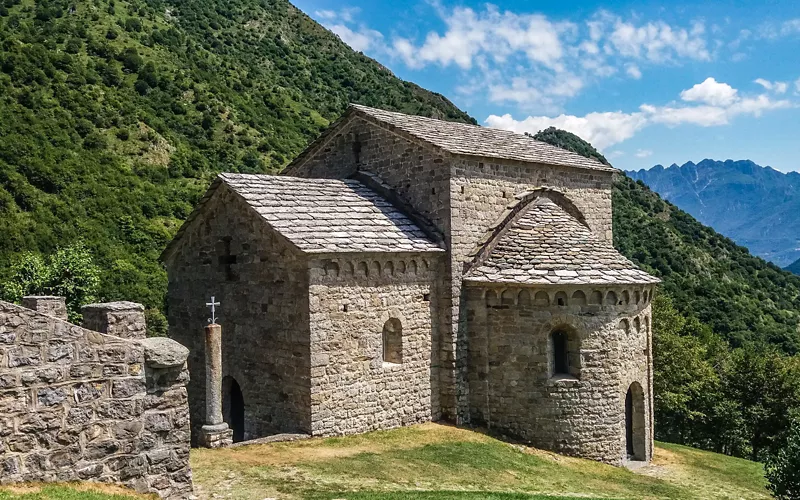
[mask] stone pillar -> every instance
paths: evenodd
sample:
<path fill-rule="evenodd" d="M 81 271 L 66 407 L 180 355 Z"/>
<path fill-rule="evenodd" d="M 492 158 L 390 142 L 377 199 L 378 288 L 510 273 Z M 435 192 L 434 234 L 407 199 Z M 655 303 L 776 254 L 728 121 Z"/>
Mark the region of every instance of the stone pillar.
<path fill-rule="evenodd" d="M 62 320 L 66 321 L 68 318 L 66 305 L 64 297 L 54 296 L 25 296 L 22 300 L 22 306 L 26 308 L 31 309 L 43 314 Z"/>
<path fill-rule="evenodd" d="M 211 324 L 205 327 L 206 388 L 206 421 L 201 430 L 201 445 L 210 448 L 224 447 L 232 444 L 233 430 L 223 421 L 222 412 L 222 369 L 221 346 L 221 326 L 217 324 Z"/>
<path fill-rule="evenodd" d="M 128 339 L 146 339 L 146 323 L 143 304 L 123 301 L 117 302 L 90 304 L 82 307 L 83 321 L 82 326 L 87 329 Z"/>

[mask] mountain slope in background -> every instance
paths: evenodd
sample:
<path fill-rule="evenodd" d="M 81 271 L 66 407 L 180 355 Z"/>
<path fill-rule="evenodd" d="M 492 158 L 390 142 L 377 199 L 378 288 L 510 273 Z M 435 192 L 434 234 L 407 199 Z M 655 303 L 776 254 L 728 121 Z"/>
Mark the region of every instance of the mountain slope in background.
<path fill-rule="evenodd" d="M 795 274 L 800 275 L 800 259 L 799 259 L 785 269 Z"/>
<path fill-rule="evenodd" d="M 23 251 L 47 253 L 82 239 L 102 268 L 100 296 L 108 300 L 137 300 L 152 310 L 163 308 L 166 278 L 157 256 L 218 171 L 276 172 L 295 156 L 352 102 L 404 112 L 472 123 L 473 119 L 441 96 L 399 79 L 379 63 L 356 52 L 285 0 L 182 0 L 174 3 L 157 0 L 36 0 L 0 0 L 0 235 L 0 282 L 9 271 L 11 262 Z"/>
<path fill-rule="evenodd" d="M 700 221 L 748 248 L 756 255 L 782 266 L 790 265 L 800 256 L 800 173 L 794 172 L 785 174 L 768 167 L 762 167 L 748 160 L 736 161 L 716 161 L 706 159 L 697 164 L 689 162 L 681 166 L 673 165 L 668 168 L 658 165 L 649 170 L 641 170 L 627 173 L 631 177 L 644 182 L 663 197 L 694 216 Z"/>

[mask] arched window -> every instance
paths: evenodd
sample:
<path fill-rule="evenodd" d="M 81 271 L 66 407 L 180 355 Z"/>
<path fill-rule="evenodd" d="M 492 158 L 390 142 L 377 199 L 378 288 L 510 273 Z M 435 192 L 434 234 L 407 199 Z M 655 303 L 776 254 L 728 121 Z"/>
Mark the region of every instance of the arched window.
<path fill-rule="evenodd" d="M 390 363 L 398 364 L 402 363 L 402 325 L 399 319 L 391 318 L 384 324 L 382 337 L 383 345 L 383 362 Z"/>
<path fill-rule="evenodd" d="M 553 375 L 566 375 L 570 374 L 568 340 L 568 333 L 562 330 L 556 330 L 551 334 L 552 348 L 552 357 Z"/>

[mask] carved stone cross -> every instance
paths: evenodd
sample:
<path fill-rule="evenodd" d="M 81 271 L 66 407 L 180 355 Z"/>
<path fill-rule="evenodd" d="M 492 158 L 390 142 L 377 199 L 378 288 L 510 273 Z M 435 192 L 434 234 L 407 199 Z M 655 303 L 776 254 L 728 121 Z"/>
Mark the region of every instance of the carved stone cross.
<path fill-rule="evenodd" d="M 216 302 L 215 300 L 215 296 L 211 296 L 211 300 L 210 302 L 205 304 L 206 306 L 210 306 L 211 310 L 211 318 L 209 318 L 208 322 L 212 324 L 216 324 L 216 322 L 215 307 L 220 305 L 220 302 Z"/>

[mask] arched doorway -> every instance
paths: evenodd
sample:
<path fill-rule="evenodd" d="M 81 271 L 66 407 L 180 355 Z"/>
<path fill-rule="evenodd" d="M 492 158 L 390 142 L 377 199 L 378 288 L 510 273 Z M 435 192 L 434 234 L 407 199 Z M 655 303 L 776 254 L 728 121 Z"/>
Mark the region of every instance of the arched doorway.
<path fill-rule="evenodd" d="M 245 408 L 243 395 L 239 385 L 234 378 L 227 376 L 223 380 L 223 419 L 233 431 L 233 442 L 239 442 L 244 440 L 244 433 L 245 421 L 244 412 Z"/>
<path fill-rule="evenodd" d="M 625 402 L 625 437 L 626 455 L 629 460 L 646 460 L 646 444 L 644 392 L 641 386 L 638 382 L 633 382 L 626 393 Z"/>

